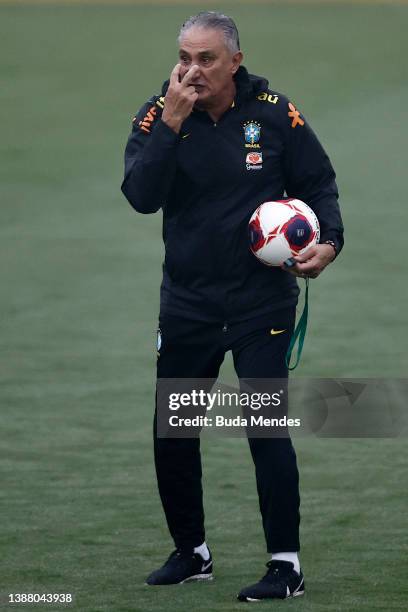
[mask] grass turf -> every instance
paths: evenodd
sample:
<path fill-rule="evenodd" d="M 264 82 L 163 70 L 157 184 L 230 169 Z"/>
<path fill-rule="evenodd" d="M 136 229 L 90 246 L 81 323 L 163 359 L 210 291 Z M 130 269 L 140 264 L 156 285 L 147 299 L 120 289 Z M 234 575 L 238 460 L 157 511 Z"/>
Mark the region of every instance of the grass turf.
<path fill-rule="evenodd" d="M 215 555 L 216 581 L 155 591 L 143 586 L 143 578 L 172 550 L 156 491 L 152 461 L 151 425 L 156 323 L 161 259 L 160 216 L 136 216 L 119 193 L 123 150 L 133 113 L 158 88 L 175 62 L 175 37 L 179 23 L 198 8 L 192 7 L 0 7 L 2 106 L 5 118 L 0 145 L 2 298 L 1 395 L 1 606 L 10 592 L 72 592 L 75 596 L 74 609 L 88 611 L 239 610 L 234 598 L 239 588 L 260 576 L 265 556 L 252 467 L 245 440 L 212 440 L 202 443 L 208 540 Z M 329 152 L 338 173 L 346 231 L 346 249 L 334 266 L 312 285 L 312 315 L 300 376 L 404 376 L 406 372 L 405 323 L 406 286 L 402 277 L 405 252 L 405 169 L 403 165 L 406 138 L 404 58 L 408 51 L 405 33 L 408 13 L 406 7 L 300 6 L 255 6 L 233 8 L 249 69 L 269 77 L 273 87 L 290 95 L 312 123 Z M 403 571 L 406 509 L 404 440 L 296 440 L 302 484 L 302 561 L 308 592 L 303 601 L 274 602 L 273 607 L 331 612 L 406 610 L 407 587 Z M 222 368 L 225 377 L 232 373 L 229 359 Z"/>

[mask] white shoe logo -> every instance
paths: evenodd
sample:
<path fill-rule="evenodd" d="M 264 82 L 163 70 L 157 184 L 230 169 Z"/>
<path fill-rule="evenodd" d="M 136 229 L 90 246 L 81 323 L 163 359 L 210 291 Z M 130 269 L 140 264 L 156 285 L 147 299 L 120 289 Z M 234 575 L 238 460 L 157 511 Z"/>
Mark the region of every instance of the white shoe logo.
<path fill-rule="evenodd" d="M 207 564 L 204 563 L 202 567 L 202 572 L 209 568 L 212 563 L 211 559 Z"/>

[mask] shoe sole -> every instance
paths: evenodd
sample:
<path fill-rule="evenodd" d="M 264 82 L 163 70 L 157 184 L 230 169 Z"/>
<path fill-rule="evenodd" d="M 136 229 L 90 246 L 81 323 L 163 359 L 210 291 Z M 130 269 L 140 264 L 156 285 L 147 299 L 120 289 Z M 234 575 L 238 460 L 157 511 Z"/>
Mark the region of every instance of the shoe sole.
<path fill-rule="evenodd" d="M 265 601 L 269 599 L 277 599 L 275 598 L 265 598 L 259 599 L 247 597 L 244 599 L 239 599 L 239 601 L 244 602 L 258 602 Z M 284 599 L 295 598 L 293 597 L 303 596 L 305 591 L 298 591 L 285 597 Z"/>
<path fill-rule="evenodd" d="M 198 574 L 185 579 L 179 583 L 177 584 L 183 584 L 192 581 L 209 580 L 213 580 L 213 576 L 212 573 L 210 574 Z"/>
<path fill-rule="evenodd" d="M 189 577 L 181 581 L 176 583 L 160 584 L 153 584 L 153 585 L 146 582 L 144 584 L 147 586 L 170 586 L 187 583 L 188 582 L 198 581 L 213 580 L 213 576 L 212 573 L 210 574 L 199 574 L 192 576 Z"/>

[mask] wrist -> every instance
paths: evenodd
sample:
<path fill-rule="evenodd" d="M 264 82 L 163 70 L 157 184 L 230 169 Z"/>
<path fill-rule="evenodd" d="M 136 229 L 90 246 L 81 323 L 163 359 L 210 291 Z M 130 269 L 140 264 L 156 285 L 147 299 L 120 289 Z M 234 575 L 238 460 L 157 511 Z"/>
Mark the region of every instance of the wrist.
<path fill-rule="evenodd" d="M 166 125 L 176 133 L 179 134 L 179 133 L 181 129 L 182 121 L 176 118 L 172 117 L 167 117 L 165 113 L 163 112 L 161 119 Z"/>
<path fill-rule="evenodd" d="M 330 240 L 327 240 L 320 244 L 322 244 L 327 245 L 331 247 L 333 254 L 333 258 L 334 260 L 337 255 L 337 249 L 335 244 L 334 241 Z"/>

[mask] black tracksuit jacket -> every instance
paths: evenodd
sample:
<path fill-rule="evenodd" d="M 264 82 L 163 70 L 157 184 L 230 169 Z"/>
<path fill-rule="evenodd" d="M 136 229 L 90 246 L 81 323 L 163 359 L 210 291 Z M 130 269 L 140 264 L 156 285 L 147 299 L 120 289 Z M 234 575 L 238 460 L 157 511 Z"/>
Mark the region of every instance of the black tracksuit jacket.
<path fill-rule="evenodd" d="M 329 159 L 309 125 L 284 95 L 270 90 L 266 79 L 250 74 L 241 66 L 235 76 L 237 95 L 231 107 L 215 124 L 206 112 L 194 110 L 183 123 L 180 134 L 176 134 L 160 119 L 168 82 L 163 85 L 162 96 L 154 96 L 137 112 L 125 152 L 125 175 L 121 190 L 135 210 L 142 213 L 153 213 L 163 208 L 163 238 L 165 245 L 160 312 L 197 320 L 230 323 L 247 320 L 296 303 L 299 291 L 295 277 L 282 270 L 265 266 L 249 251 L 248 222 L 253 212 L 262 202 L 280 199 L 285 196 L 302 199 L 314 210 L 320 222 L 321 234 L 320 241 L 332 240 L 338 253 L 343 245 L 343 230 L 334 171 Z M 247 154 L 262 153 L 262 164 L 248 164 Z M 245 129 L 252 122 L 256 136 L 246 143 Z"/>

